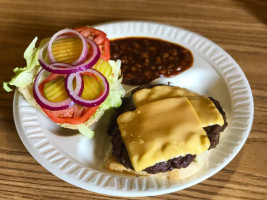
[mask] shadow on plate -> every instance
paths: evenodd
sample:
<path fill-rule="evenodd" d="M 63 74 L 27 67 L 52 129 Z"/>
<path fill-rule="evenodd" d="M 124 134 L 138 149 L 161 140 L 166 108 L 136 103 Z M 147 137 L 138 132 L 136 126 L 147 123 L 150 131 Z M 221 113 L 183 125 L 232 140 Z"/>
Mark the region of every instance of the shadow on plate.
<path fill-rule="evenodd" d="M 95 137 L 94 135 L 95 145 L 96 143 L 94 150 L 96 164 L 104 167 L 104 160 L 111 145 L 110 138 L 107 134 L 107 130 L 109 122 L 109 120 L 113 112 L 113 110 L 111 109 L 107 111 L 105 111 L 105 113 L 100 119 L 96 125 L 94 131 L 95 129 Z"/>
<path fill-rule="evenodd" d="M 98 122 L 91 127 L 95 132 L 95 136 L 91 139 L 84 137 L 80 137 L 77 148 L 77 154 L 79 158 L 79 161 L 93 169 L 102 171 L 106 171 L 106 168 L 104 162 L 107 153 L 111 145 L 110 138 L 107 134 L 107 129 L 109 121 L 109 119 L 112 113 L 112 110 L 107 110 L 109 111 L 105 111 L 104 115 L 100 118 Z"/>
<path fill-rule="evenodd" d="M 61 127 L 55 123 L 51 123 L 53 122 L 46 116 L 45 116 L 41 113 L 39 113 L 38 118 L 39 116 L 39 121 L 43 120 L 44 125 L 45 124 L 49 124 L 50 125 L 46 127 L 50 132 L 58 136 L 66 137 L 70 137 L 80 133 L 76 130 L 70 129 Z M 43 116 L 40 116 L 41 115 Z"/>

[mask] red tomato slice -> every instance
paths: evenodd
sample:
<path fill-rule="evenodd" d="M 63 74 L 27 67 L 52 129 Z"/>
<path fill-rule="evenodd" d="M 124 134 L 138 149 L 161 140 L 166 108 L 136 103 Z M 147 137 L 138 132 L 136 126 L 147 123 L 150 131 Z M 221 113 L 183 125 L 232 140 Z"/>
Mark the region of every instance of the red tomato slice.
<path fill-rule="evenodd" d="M 65 123 L 69 124 L 78 125 L 85 122 L 86 121 L 95 113 L 99 106 L 100 105 L 93 107 L 82 107 L 75 105 L 73 105 L 73 106 L 67 109 L 57 111 L 53 111 L 43 108 L 42 107 L 43 110 L 50 119 L 56 123 Z"/>
<path fill-rule="evenodd" d="M 102 58 L 107 61 L 110 60 L 110 43 L 108 38 L 106 38 L 103 45 L 103 51 L 102 56 L 103 54 Z"/>
<path fill-rule="evenodd" d="M 82 34 L 83 36 L 92 40 L 97 44 L 100 50 L 101 54 L 100 58 L 106 60 L 107 62 L 110 58 L 110 44 L 108 39 L 105 33 L 97 29 L 90 27 L 82 27 L 74 29 L 75 30 Z"/>
<path fill-rule="evenodd" d="M 77 125 L 83 123 L 89 119 L 96 111 L 98 109 L 99 105 L 92 107 L 85 107 L 77 105 L 74 105 L 69 108 L 61 110 L 56 111 L 52 111 L 48 109 L 41 107 L 46 114 L 50 119 L 56 123 L 64 123 Z M 54 80 L 60 76 L 62 76 L 63 75 L 55 74 L 51 74 L 39 85 L 39 89 L 42 95 L 43 95 L 44 86 L 49 82 Z M 90 75 L 89 73 L 85 73 L 85 75 Z"/>

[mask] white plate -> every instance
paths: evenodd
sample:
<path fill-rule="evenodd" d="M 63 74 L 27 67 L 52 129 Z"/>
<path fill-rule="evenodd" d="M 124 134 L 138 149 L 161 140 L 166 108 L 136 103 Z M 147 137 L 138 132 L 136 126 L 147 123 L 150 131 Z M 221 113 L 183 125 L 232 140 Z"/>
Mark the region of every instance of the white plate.
<path fill-rule="evenodd" d="M 236 155 L 244 144 L 249 134 L 252 125 L 254 108 L 252 94 L 247 80 L 244 74 L 236 62 L 220 47 L 209 40 L 195 33 L 176 27 L 160 24 L 148 22 L 118 22 L 95 26 L 107 33 L 108 37 L 112 38 L 132 36 L 145 36 L 159 38 L 180 44 L 192 51 L 194 58 L 194 64 L 190 69 L 171 79 L 163 79 L 159 82 L 165 82 L 170 81 L 175 85 L 182 86 L 202 94 L 213 97 L 220 101 L 227 114 L 227 118 L 229 125 L 216 149 L 210 151 L 209 164 L 196 174 L 180 182 L 174 183 L 166 179 L 161 179 L 153 176 L 147 177 L 137 177 L 124 174 L 113 173 L 106 170 L 103 164 L 106 149 L 109 145 L 109 140 L 105 132 L 108 119 L 107 115 L 102 118 L 96 126 L 96 135 L 94 139 L 90 140 L 81 135 L 67 129 L 60 128 L 37 110 L 28 104 L 20 94 L 16 92 L 14 98 L 14 117 L 17 130 L 25 146 L 35 159 L 43 166 L 52 173 L 65 181 L 77 186 L 91 191 L 108 195 L 136 197 L 158 195 L 177 191 L 194 185 L 210 177 L 227 165 Z"/>

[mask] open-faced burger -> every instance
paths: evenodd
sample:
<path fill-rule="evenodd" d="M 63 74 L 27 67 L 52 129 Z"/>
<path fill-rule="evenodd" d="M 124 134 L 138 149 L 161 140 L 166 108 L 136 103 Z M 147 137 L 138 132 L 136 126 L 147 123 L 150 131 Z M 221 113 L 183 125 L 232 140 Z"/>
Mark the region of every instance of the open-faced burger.
<path fill-rule="evenodd" d="M 105 33 L 91 27 L 84 27 L 75 29 L 64 29 L 54 34 L 51 38 L 43 39 L 40 43 L 38 47 L 36 47 L 37 38 L 34 39 L 24 53 L 24 57 L 26 61 L 26 67 L 14 69 L 15 75 L 11 81 L 4 83 L 4 89 L 7 91 L 13 91 L 8 85 L 15 85 L 28 102 L 37 108 L 54 122 L 65 128 L 76 129 L 80 132 L 88 137 L 92 137 L 94 133 L 90 128 L 103 114 L 106 109 L 120 106 L 121 102 L 121 98 L 124 94 L 124 90 L 121 84 L 120 74 L 120 60 L 116 61 L 110 60 L 110 46 L 109 41 Z"/>

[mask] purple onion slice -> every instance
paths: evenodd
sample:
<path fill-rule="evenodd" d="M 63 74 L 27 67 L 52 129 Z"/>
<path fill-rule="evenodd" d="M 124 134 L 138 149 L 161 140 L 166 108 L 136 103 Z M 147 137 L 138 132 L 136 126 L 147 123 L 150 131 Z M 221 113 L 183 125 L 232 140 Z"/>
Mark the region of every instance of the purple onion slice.
<path fill-rule="evenodd" d="M 34 81 L 33 88 L 33 95 L 37 103 L 42 107 L 53 111 L 57 110 L 61 110 L 66 109 L 74 105 L 74 102 L 69 98 L 61 102 L 52 102 L 43 97 L 39 89 L 39 83 L 43 74 L 46 70 L 42 69 L 41 70 L 37 75 Z M 74 78 L 76 78 L 76 85 L 75 92 L 79 95 L 77 96 L 81 96 L 83 89 L 83 83 L 81 75 L 78 73 L 76 73 Z"/>
<path fill-rule="evenodd" d="M 56 60 L 53 54 L 52 49 L 52 44 L 56 41 L 65 38 L 76 37 L 72 35 L 65 35 L 63 34 L 71 33 L 76 35 L 81 39 L 83 46 L 83 48 L 80 57 L 75 61 L 69 64 L 73 65 L 77 65 L 82 63 L 86 60 L 88 53 L 87 42 L 85 37 L 78 32 L 74 30 L 70 29 L 64 29 L 60 31 L 59 31 L 53 35 L 48 44 L 47 50 L 48 56 L 50 63 L 52 63 L 56 62 Z"/>
<path fill-rule="evenodd" d="M 93 107 L 97 105 L 100 105 L 107 97 L 109 93 L 109 85 L 107 80 L 104 75 L 103 75 L 99 72 L 93 69 L 88 69 L 83 72 L 88 72 L 93 74 L 97 76 L 102 82 L 104 86 L 104 90 L 100 96 L 96 99 L 92 100 L 87 100 L 80 97 L 82 96 L 78 94 L 77 91 L 74 91 L 73 86 L 73 81 L 76 76 L 77 73 L 68 74 L 65 80 L 65 82 L 66 90 L 69 96 L 73 101 L 74 102 L 82 106 L 89 107 Z M 89 88 L 83 88 L 86 89 L 91 89 Z M 80 74 L 79 72 L 78 74 Z"/>
<path fill-rule="evenodd" d="M 43 57 L 43 53 L 45 49 L 49 46 L 49 42 L 46 43 L 41 49 L 38 56 L 38 60 L 41 66 L 46 70 L 53 73 L 58 74 L 69 74 L 84 71 L 94 66 L 95 63 L 99 60 L 100 56 L 100 51 L 98 47 L 92 40 L 88 39 L 86 39 L 87 43 L 91 46 L 89 47 L 92 48 L 92 54 L 84 63 L 80 64 L 70 67 L 67 68 L 63 67 L 60 66 L 61 63 L 55 62 L 57 63 L 56 67 L 55 65 L 46 63 Z M 63 65 L 67 63 L 62 63 Z"/>

